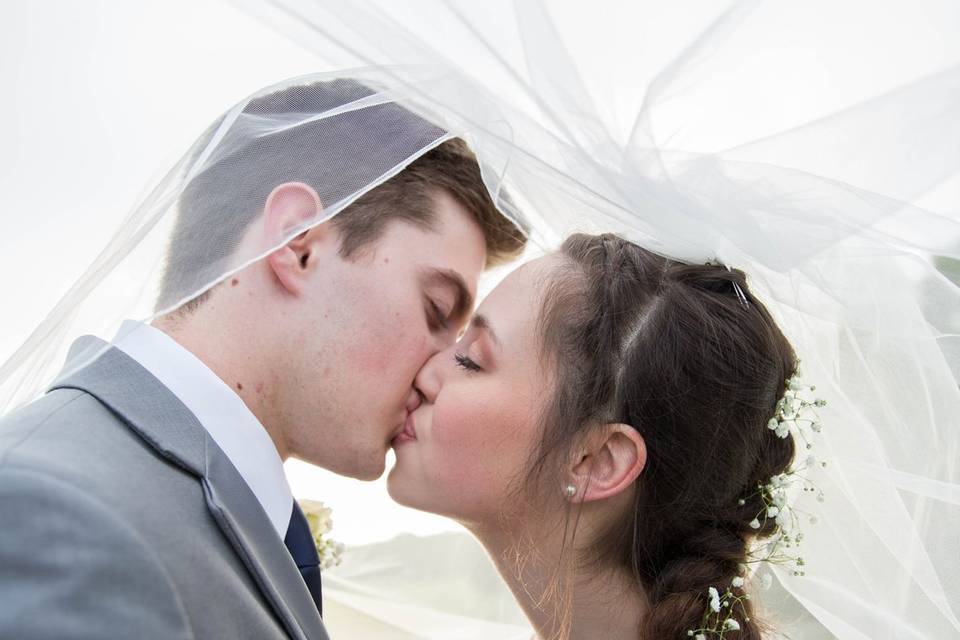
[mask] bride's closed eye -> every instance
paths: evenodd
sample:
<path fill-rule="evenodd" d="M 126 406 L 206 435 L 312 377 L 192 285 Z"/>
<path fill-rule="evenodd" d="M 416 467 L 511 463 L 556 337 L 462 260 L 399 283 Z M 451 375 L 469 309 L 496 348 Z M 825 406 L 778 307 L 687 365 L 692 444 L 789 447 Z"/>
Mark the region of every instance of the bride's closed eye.
<path fill-rule="evenodd" d="M 482 367 L 479 365 L 472 359 L 465 355 L 459 353 L 455 353 L 454 358 L 458 366 L 470 372 L 477 372 L 482 371 Z"/>

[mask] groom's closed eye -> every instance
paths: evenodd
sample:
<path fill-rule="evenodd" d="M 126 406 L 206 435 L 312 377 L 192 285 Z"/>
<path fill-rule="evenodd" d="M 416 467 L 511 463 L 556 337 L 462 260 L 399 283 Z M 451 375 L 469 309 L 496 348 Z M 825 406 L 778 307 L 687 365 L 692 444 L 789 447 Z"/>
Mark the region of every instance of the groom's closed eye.
<path fill-rule="evenodd" d="M 441 304 L 428 296 L 426 302 L 426 310 L 428 325 L 432 331 L 448 329 L 449 323 L 448 314 L 441 308 Z"/>
<path fill-rule="evenodd" d="M 421 285 L 425 293 L 428 318 L 432 330 L 436 329 L 445 330 L 452 324 L 458 327 L 462 324 L 473 305 L 473 299 L 463 277 L 454 269 L 422 268 L 420 275 Z"/>

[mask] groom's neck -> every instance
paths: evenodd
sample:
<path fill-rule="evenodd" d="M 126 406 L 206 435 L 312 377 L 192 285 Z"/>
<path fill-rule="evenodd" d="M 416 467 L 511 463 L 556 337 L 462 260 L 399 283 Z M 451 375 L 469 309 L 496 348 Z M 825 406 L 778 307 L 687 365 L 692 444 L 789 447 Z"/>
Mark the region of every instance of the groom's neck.
<path fill-rule="evenodd" d="M 153 321 L 153 326 L 165 333 L 195 356 L 239 396 L 268 433 L 282 459 L 286 460 L 290 454 L 282 430 L 275 427 L 280 423 L 271 412 L 272 403 L 269 392 L 273 385 L 264 384 L 264 379 L 271 375 L 268 364 L 259 357 L 260 347 L 258 340 L 248 335 L 237 335 L 244 330 L 230 322 L 222 322 L 210 317 L 210 310 L 202 308 L 187 315 L 176 315 L 164 316 Z"/>

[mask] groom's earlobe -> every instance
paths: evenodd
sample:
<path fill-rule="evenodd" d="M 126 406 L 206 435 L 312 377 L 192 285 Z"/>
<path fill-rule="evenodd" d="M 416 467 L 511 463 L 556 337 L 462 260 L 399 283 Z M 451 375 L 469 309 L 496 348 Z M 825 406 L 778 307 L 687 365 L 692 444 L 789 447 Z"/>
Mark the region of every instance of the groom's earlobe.
<path fill-rule="evenodd" d="M 269 247 L 282 241 L 297 228 L 317 218 L 322 211 L 322 204 L 316 191 L 307 184 L 296 182 L 288 182 L 275 187 L 266 200 L 263 219 L 264 243 Z M 273 252 L 266 259 L 268 265 L 280 285 L 288 292 L 297 296 L 302 290 L 315 242 L 318 236 L 327 232 L 325 225 L 321 224 L 301 233 Z"/>

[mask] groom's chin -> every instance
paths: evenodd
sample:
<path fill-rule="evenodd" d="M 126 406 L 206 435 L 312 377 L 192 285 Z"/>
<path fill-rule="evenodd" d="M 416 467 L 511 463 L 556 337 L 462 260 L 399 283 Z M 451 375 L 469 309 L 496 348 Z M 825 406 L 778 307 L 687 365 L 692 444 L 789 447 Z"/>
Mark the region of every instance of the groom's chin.
<path fill-rule="evenodd" d="M 338 475 L 362 481 L 375 481 L 383 475 L 386 467 L 386 451 L 369 451 L 362 453 L 357 453 L 352 456 L 346 456 L 334 461 L 326 461 L 305 459 L 305 461 L 325 469 Z"/>
<path fill-rule="evenodd" d="M 377 457 L 373 457 L 368 461 L 357 465 L 357 472 L 352 477 L 362 481 L 374 481 L 379 479 L 383 474 L 385 470 L 385 453 Z"/>

